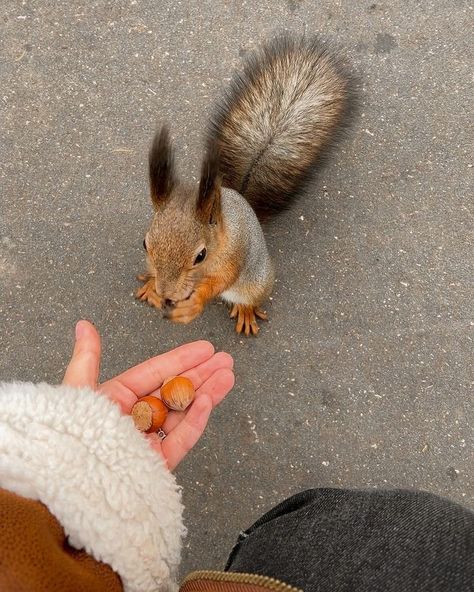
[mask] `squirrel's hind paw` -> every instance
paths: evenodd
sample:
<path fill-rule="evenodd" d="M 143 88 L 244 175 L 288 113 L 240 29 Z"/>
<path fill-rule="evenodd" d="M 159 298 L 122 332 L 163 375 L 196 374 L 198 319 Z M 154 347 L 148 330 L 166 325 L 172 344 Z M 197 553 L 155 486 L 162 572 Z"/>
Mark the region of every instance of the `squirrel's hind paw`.
<path fill-rule="evenodd" d="M 236 319 L 236 324 L 235 329 L 238 334 L 244 333 L 247 336 L 252 335 L 256 336 L 260 330 L 257 322 L 257 318 L 264 320 L 268 319 L 267 314 L 263 311 L 256 307 L 246 305 L 234 304 L 230 312 L 230 317 Z"/>

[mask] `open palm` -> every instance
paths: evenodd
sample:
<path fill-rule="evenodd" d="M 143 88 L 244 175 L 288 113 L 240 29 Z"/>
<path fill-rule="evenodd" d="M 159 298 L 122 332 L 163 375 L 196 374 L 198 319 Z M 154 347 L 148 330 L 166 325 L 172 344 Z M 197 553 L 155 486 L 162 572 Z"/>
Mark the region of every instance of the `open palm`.
<path fill-rule="evenodd" d="M 125 414 L 129 414 L 135 402 L 141 397 L 149 394 L 159 397 L 159 389 L 166 378 L 179 375 L 187 376 L 192 382 L 196 390 L 195 400 L 185 412 L 170 411 L 163 427 L 167 437 L 162 441 L 155 433 L 147 436 L 155 450 L 161 454 L 172 471 L 200 438 L 207 424 L 212 409 L 220 403 L 234 385 L 233 364 L 232 356 L 224 352 L 215 353 L 212 344 L 206 341 L 192 342 L 152 358 L 99 385 L 98 381 L 101 355 L 101 343 L 99 334 L 91 323 L 83 320 L 76 325 L 76 342 L 71 360 L 66 370 L 63 383 L 76 387 L 87 386 L 103 393 L 119 405 Z"/>

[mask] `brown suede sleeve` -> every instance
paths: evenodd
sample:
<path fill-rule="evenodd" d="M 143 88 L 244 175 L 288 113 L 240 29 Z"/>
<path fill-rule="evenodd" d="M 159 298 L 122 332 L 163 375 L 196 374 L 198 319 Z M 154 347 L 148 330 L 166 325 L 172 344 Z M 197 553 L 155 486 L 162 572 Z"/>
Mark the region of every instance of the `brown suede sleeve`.
<path fill-rule="evenodd" d="M 99 562 L 83 551 L 78 551 L 68 545 L 64 532 L 60 524 L 44 505 L 39 502 L 26 499 L 0 488 L 0 591 L 5 592 L 124 592 L 119 576 L 108 565 Z"/>

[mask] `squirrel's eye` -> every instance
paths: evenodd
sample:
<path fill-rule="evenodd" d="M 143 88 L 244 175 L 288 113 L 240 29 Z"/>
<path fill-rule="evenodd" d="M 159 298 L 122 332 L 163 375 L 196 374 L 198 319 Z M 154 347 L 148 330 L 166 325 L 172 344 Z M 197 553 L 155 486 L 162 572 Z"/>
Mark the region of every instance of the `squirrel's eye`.
<path fill-rule="evenodd" d="M 196 265 L 204 261 L 205 257 L 206 259 L 207 252 L 206 248 L 203 248 L 198 254 L 195 259 L 194 264 L 195 265 Z"/>
<path fill-rule="evenodd" d="M 147 250 L 146 241 L 144 238 L 143 243 L 143 247 L 145 250 L 145 251 Z"/>

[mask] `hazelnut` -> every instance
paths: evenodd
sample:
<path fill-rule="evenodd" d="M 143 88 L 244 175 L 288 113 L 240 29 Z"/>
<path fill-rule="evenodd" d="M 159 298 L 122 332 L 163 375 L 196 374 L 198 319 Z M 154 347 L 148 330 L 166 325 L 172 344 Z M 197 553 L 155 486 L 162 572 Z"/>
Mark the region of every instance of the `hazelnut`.
<path fill-rule="evenodd" d="M 178 376 L 166 380 L 163 384 L 160 390 L 160 396 L 165 405 L 171 409 L 177 411 L 183 411 L 191 404 L 194 399 L 195 395 L 194 387 L 190 379 L 182 376 Z"/>
<path fill-rule="evenodd" d="M 139 431 L 147 433 L 156 432 L 164 423 L 168 413 L 168 409 L 161 400 L 154 396 L 148 395 L 138 400 L 132 408 L 131 414 L 136 427 Z"/>

